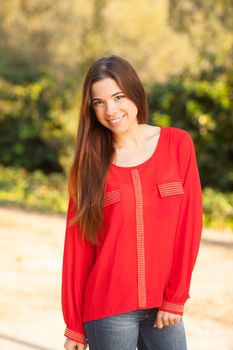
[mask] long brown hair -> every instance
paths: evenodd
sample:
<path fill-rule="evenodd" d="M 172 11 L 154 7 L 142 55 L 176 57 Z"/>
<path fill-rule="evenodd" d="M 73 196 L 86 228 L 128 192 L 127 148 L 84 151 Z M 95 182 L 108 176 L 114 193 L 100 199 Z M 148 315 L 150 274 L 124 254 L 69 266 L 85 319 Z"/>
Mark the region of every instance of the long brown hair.
<path fill-rule="evenodd" d="M 70 224 L 79 223 L 79 231 L 86 240 L 95 245 L 99 245 L 98 232 L 103 235 L 104 226 L 103 219 L 103 207 L 105 183 L 108 169 L 115 157 L 114 140 L 114 136 L 112 132 L 101 124 L 96 117 L 91 101 L 91 88 L 94 83 L 105 78 L 112 78 L 124 92 L 129 99 L 134 102 L 138 110 L 137 120 L 139 124 L 145 123 L 148 118 L 148 105 L 147 100 L 143 86 L 134 68 L 129 64 L 127 60 L 115 55 L 111 55 L 102 57 L 93 64 L 87 73 L 83 84 L 82 99 L 73 162 L 69 174 L 69 194 L 73 199 L 77 212 Z"/>

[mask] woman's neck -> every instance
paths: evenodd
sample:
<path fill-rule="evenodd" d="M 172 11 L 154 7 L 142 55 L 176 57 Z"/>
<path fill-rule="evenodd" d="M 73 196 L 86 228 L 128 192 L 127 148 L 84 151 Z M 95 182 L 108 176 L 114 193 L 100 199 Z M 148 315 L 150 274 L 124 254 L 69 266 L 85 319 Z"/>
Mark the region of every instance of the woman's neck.
<path fill-rule="evenodd" d="M 115 135 L 115 141 L 114 148 L 118 150 L 131 149 L 135 149 L 139 148 L 142 144 L 144 140 L 144 124 L 137 124 L 136 127 L 129 132 L 121 135 Z"/>

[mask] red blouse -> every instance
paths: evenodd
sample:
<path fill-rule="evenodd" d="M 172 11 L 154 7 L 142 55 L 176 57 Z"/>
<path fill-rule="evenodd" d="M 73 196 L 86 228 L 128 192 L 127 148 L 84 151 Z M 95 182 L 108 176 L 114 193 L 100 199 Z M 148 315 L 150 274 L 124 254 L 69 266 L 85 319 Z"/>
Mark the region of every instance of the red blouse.
<path fill-rule="evenodd" d="M 64 319 L 66 325 L 65 336 L 83 344 L 87 341 L 83 322 L 132 311 L 136 309 L 145 309 L 154 307 L 169 312 L 182 315 L 184 304 L 188 298 L 192 272 L 197 256 L 200 243 L 202 227 L 202 191 L 193 142 L 189 133 L 183 129 L 171 127 L 161 127 L 159 139 L 155 150 L 151 157 L 138 166 L 124 167 L 111 164 L 107 176 L 104 201 L 104 223 L 105 227 L 104 238 L 100 246 L 95 246 L 79 237 L 77 225 L 68 226 L 69 221 L 74 214 L 72 207 L 74 201 L 70 198 L 68 207 L 64 247 L 62 281 L 62 307 Z"/>

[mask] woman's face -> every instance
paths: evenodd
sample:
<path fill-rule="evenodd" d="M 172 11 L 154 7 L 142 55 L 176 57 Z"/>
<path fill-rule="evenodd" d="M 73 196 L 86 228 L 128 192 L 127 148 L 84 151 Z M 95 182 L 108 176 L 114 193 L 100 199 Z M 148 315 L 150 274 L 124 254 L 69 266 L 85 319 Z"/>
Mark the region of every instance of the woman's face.
<path fill-rule="evenodd" d="M 134 102 L 127 98 L 125 94 L 114 80 L 110 78 L 105 78 L 97 82 L 92 85 L 91 92 L 91 97 L 92 105 L 94 109 L 96 116 L 99 122 L 104 126 L 112 131 L 112 132 L 117 134 L 127 132 L 138 124 L 137 117 L 138 111 L 137 107 Z"/>

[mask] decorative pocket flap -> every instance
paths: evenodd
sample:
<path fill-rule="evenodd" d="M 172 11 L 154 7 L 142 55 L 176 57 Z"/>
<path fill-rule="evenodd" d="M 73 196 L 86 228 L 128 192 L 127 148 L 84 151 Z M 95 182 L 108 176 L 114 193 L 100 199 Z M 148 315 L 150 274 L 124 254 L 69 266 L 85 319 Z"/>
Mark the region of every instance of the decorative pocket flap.
<path fill-rule="evenodd" d="M 104 197 L 104 206 L 106 206 L 114 203 L 120 201 L 120 190 L 118 189 L 114 189 L 116 190 L 110 190 L 112 191 L 105 192 Z"/>
<path fill-rule="evenodd" d="M 184 190 L 181 181 L 171 181 L 173 182 L 168 182 L 160 184 L 158 184 L 158 187 L 160 194 L 161 197 L 167 197 L 165 196 L 175 195 L 184 194 Z"/>

